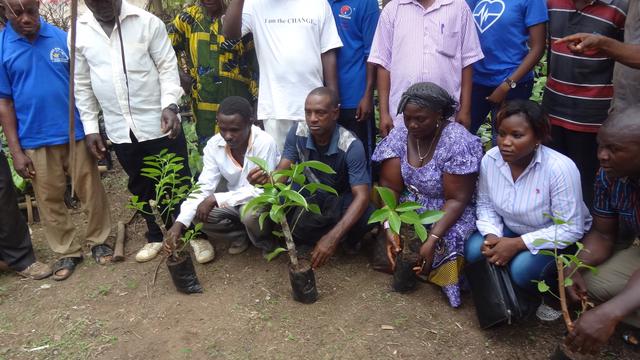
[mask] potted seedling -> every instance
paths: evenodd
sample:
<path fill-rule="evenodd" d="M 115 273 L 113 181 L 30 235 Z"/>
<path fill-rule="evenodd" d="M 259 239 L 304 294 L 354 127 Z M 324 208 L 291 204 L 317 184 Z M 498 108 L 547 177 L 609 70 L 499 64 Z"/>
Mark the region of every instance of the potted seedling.
<path fill-rule="evenodd" d="M 383 187 L 376 187 L 376 188 L 384 204 L 382 208 L 375 211 L 371 214 L 368 223 L 376 223 L 387 224 L 391 232 L 400 238 L 401 250 L 397 255 L 393 278 L 393 287 L 395 291 L 402 292 L 407 292 L 415 288 L 416 280 L 414 269 L 419 260 L 419 253 L 411 247 L 415 244 L 419 245 L 425 242 L 428 237 L 428 232 L 425 226 L 432 224 L 440 220 L 444 216 L 444 211 L 434 210 L 428 210 L 418 213 L 418 211 L 423 209 L 422 205 L 413 201 L 409 201 L 398 203 L 394 194 L 389 188 Z"/>
<path fill-rule="evenodd" d="M 175 209 L 183 200 L 199 191 L 197 186 L 189 176 L 180 176 L 180 172 L 183 168 L 183 158 L 173 153 L 169 153 L 167 149 L 163 149 L 159 154 L 150 156 L 144 158 L 145 167 L 141 169 L 141 175 L 151 179 L 155 182 L 155 197 L 147 202 L 149 207 L 145 209 L 146 201 L 139 201 L 138 196 L 132 196 L 128 207 L 147 214 L 153 215 L 165 239 L 167 231 L 164 222 L 170 219 Z M 161 257 L 166 262 L 174 284 L 178 291 L 185 293 L 199 293 L 203 291 L 198 279 L 188 249 L 189 242 L 199 234 L 202 227 L 201 222 L 185 233 L 170 255 Z M 155 284 L 158 268 L 162 263 L 162 259 L 154 273 L 153 282 Z"/>
<path fill-rule="evenodd" d="M 307 201 L 303 194 L 313 195 L 318 191 L 323 191 L 338 196 L 336 190 L 327 185 L 319 183 L 308 183 L 305 171 L 309 169 L 314 169 L 329 174 L 336 174 L 330 166 L 318 161 L 308 161 L 292 165 L 290 169 L 271 171 L 264 160 L 256 157 L 247 157 L 250 161 L 254 162 L 258 167 L 269 174 L 269 182 L 263 185 L 255 185 L 263 190 L 262 194 L 249 201 L 242 209 L 243 216 L 252 211 L 261 211 L 259 218 L 259 224 L 262 228 L 267 217 L 273 222 L 280 225 L 287 249 L 278 248 L 267 257 L 273 257 L 280 252 L 287 251 L 290 260 L 289 273 L 293 299 L 303 303 L 314 303 L 317 299 L 317 291 L 314 274 L 309 261 L 305 259 L 299 259 L 292 234 L 300 217 L 305 211 L 320 215 L 321 211 L 318 205 Z M 287 219 L 287 214 L 298 208 L 303 208 L 290 225 Z M 278 180 L 289 179 L 286 183 Z"/>
<path fill-rule="evenodd" d="M 559 301 L 564 322 L 566 327 L 570 333 L 574 327 L 574 322 L 569 311 L 566 288 L 573 286 L 573 275 L 582 269 L 589 269 L 592 273 L 597 274 L 597 268 L 585 264 L 578 256 L 584 250 L 584 246 L 581 242 L 576 242 L 576 251 L 572 254 L 558 252 L 558 246 L 570 246 L 572 243 L 557 240 L 557 228 L 553 240 L 543 239 L 537 239 L 533 241 L 533 246 L 541 246 L 547 244 L 554 244 L 553 250 L 539 250 L 539 254 L 553 257 L 556 265 L 558 286 L 558 290 L 557 294 L 552 290 L 550 285 L 543 281 L 532 280 L 537 284 L 537 288 L 540 293 L 550 295 Z M 594 305 L 584 296 L 582 296 L 580 310 L 576 311 L 577 317 Z M 545 216 L 552 220 L 555 225 L 559 226 L 567 224 L 568 222 L 559 218 L 546 213 Z M 564 359 L 567 358 L 563 351 L 558 347 L 552 358 Z M 571 269 L 567 277 L 564 272 Z"/>

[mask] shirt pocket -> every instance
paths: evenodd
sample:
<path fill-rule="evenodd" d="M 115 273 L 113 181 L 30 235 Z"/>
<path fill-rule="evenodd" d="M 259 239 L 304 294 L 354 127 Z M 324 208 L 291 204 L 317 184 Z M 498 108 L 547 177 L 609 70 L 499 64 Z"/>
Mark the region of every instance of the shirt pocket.
<path fill-rule="evenodd" d="M 153 62 L 148 51 L 147 44 L 143 43 L 129 43 L 125 45 L 125 57 L 126 61 L 127 71 L 140 72 L 146 72 L 152 69 Z"/>
<path fill-rule="evenodd" d="M 437 50 L 437 52 L 445 56 L 453 58 L 458 52 L 460 32 L 458 30 L 453 32 L 444 32 L 441 37 L 441 42 Z"/>

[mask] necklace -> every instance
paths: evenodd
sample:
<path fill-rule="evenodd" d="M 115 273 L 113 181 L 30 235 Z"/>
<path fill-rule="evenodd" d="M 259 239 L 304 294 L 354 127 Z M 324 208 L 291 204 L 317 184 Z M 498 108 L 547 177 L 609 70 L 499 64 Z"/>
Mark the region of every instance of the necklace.
<path fill-rule="evenodd" d="M 421 164 L 424 160 L 430 153 L 435 143 L 439 133 L 439 128 L 438 128 L 435 135 L 434 136 L 430 143 L 429 147 L 427 151 L 424 155 L 421 155 L 420 144 L 418 139 L 416 139 L 417 150 L 418 152 L 418 156 L 421 162 Z"/>

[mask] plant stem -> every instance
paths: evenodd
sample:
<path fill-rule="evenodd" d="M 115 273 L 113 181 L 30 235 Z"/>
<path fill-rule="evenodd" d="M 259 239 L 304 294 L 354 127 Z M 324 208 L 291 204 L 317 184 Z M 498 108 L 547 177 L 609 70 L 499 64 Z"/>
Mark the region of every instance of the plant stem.
<path fill-rule="evenodd" d="M 291 263 L 295 268 L 298 264 L 298 260 L 297 253 L 293 239 L 291 231 L 285 217 L 281 221 L 282 228 Z"/>
<path fill-rule="evenodd" d="M 558 278 L 559 284 L 558 284 L 560 300 L 561 308 L 564 321 L 568 331 L 571 332 L 574 326 L 568 310 L 567 302 L 567 298 L 564 283 L 564 267 L 561 259 L 556 256 L 556 265 L 558 274 Z"/>

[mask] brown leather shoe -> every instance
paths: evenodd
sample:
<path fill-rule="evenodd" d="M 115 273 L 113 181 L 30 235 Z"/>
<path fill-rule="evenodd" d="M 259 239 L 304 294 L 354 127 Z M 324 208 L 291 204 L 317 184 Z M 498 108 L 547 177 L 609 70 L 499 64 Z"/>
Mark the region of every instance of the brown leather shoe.
<path fill-rule="evenodd" d="M 19 275 L 28 278 L 35 280 L 40 280 L 48 277 L 52 275 L 52 269 L 46 264 L 36 261 L 28 267 L 22 271 L 18 272 Z"/>

